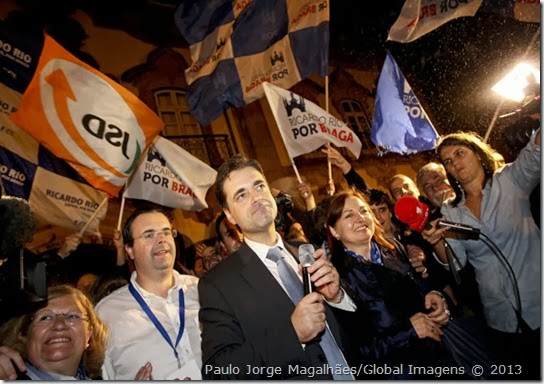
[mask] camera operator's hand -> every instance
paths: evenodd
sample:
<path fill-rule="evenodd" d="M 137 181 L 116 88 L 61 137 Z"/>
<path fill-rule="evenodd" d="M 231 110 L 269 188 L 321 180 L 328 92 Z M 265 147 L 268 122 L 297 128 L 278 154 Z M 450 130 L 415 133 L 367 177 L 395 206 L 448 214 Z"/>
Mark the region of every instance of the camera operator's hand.
<path fill-rule="evenodd" d="M 80 245 L 81 241 L 81 237 L 80 235 L 76 233 L 77 234 L 73 234 L 66 237 L 63 243 L 57 252 L 57 255 L 64 259 L 65 258 L 69 256 L 71 252 L 72 252 Z"/>
<path fill-rule="evenodd" d="M 26 369 L 23 358 L 21 356 L 18 352 L 6 346 L 0 346 L 0 380 L 17 380 L 17 373 L 15 369 L 15 365 L 21 372 L 26 372 Z"/>

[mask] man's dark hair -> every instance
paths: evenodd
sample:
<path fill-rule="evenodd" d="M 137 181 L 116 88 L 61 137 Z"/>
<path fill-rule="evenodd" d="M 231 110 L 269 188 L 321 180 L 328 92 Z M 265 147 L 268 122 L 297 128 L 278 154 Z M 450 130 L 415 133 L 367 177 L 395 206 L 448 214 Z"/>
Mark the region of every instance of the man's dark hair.
<path fill-rule="evenodd" d="M 134 211 L 129 217 L 126 221 L 123 227 L 122 233 L 123 241 L 125 245 L 133 246 L 134 238 L 132 232 L 132 227 L 131 229 L 132 224 L 137 217 L 143 214 L 150 213 L 161 213 L 168 217 L 168 216 L 163 210 L 156 208 L 142 208 Z"/>
<path fill-rule="evenodd" d="M 371 189 L 370 191 L 369 202 L 370 205 L 377 205 L 386 204 L 391 212 L 393 213 L 394 211 L 394 205 L 393 201 L 389 195 L 385 192 L 381 190 L 377 189 Z"/>
<path fill-rule="evenodd" d="M 240 153 L 233 156 L 219 167 L 215 183 L 215 193 L 217 201 L 222 208 L 228 208 L 225 195 L 223 189 L 225 181 L 230 175 L 233 172 L 248 167 L 252 167 L 264 176 L 264 172 L 260 164 L 257 160 L 248 158 L 245 154 Z"/>

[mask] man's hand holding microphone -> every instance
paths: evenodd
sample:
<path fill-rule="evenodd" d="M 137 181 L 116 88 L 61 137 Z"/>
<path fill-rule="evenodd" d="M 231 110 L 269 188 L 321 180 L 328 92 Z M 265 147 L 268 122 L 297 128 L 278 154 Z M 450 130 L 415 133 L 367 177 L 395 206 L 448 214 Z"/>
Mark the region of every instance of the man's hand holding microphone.
<path fill-rule="evenodd" d="M 301 343 L 306 343 L 312 340 L 325 330 L 326 322 L 325 305 L 324 307 L 323 298 L 332 303 L 338 303 L 342 301 L 344 294 L 340 286 L 339 274 L 327 257 L 324 249 L 318 249 L 316 252 L 311 244 L 304 244 L 299 247 L 299 258 L 300 262 L 299 267 L 303 277 L 304 291 L 304 296 L 297 305 L 291 317 L 291 320 Z"/>

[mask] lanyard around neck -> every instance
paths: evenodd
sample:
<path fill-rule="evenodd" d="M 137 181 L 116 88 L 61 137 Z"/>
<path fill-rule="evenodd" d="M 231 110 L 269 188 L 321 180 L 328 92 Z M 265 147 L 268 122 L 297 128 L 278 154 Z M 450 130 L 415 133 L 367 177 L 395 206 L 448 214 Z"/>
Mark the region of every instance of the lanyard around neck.
<path fill-rule="evenodd" d="M 173 344 L 171 339 L 169 335 L 161 323 L 156 317 L 142 297 L 130 281 L 129 290 L 146 314 L 163 337 L 173 350 L 175 356 L 178 364 L 178 368 L 181 368 L 181 364 L 178 352 L 177 347 L 182 337 L 184 330 L 185 314 L 183 289 L 180 286 L 179 291 L 179 307 L 180 325 L 177 336 L 175 345 Z"/>

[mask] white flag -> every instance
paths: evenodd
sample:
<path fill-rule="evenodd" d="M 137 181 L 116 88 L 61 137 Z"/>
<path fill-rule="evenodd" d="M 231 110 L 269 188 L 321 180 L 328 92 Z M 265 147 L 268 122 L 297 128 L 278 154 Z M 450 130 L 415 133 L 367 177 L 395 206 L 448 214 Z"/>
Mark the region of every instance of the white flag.
<path fill-rule="evenodd" d="M 131 178 L 125 191 L 125 197 L 147 200 L 167 207 L 198 211 L 208 207 L 205 199 L 207 191 L 214 183 L 217 172 L 211 167 L 168 139 L 158 136 L 150 147 L 149 151 L 145 154 Z"/>
<path fill-rule="evenodd" d="M 344 123 L 328 113 L 317 105 L 292 92 L 286 90 L 269 83 L 265 82 L 263 87 L 288 153 L 291 158 L 304 154 L 309 153 L 330 142 L 339 147 L 347 147 L 358 159 L 362 145 L 359 139 L 351 129 Z"/>
<path fill-rule="evenodd" d="M 447 1 L 441 0 L 406 0 L 398 18 L 390 30 L 387 39 L 403 43 L 411 42 L 439 27 L 447 22 L 459 17 L 474 16 L 477 11 L 482 4 L 482 0 Z"/>

